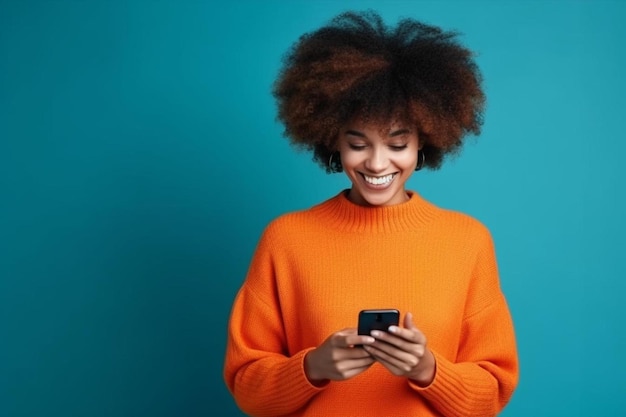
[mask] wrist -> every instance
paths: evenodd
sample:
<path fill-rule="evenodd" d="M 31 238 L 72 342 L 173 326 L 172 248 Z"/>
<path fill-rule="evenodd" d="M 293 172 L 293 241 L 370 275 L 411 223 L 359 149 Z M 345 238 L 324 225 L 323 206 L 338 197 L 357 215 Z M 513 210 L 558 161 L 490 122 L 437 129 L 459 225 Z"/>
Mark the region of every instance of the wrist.
<path fill-rule="evenodd" d="M 317 373 L 317 369 L 314 365 L 314 348 L 305 354 L 303 366 L 305 375 L 308 381 L 313 385 L 317 387 L 320 387 L 328 383 L 328 379 L 323 378 L 322 376 Z"/>
<path fill-rule="evenodd" d="M 411 381 L 420 387 L 426 387 L 432 383 L 435 377 L 436 371 L 436 361 L 434 356 L 431 351 L 427 349 L 425 354 L 422 358 L 422 362 L 423 366 L 420 370 L 415 377 L 410 377 Z"/>

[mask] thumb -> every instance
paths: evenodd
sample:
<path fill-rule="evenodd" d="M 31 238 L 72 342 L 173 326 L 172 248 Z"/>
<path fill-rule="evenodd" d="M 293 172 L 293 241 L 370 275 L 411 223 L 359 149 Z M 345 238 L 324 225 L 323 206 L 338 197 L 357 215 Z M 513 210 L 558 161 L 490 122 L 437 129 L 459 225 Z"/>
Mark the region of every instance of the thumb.
<path fill-rule="evenodd" d="M 416 326 L 414 325 L 413 320 L 413 316 L 411 312 L 407 312 L 405 315 L 404 322 L 404 327 L 411 330 L 418 330 Z"/>

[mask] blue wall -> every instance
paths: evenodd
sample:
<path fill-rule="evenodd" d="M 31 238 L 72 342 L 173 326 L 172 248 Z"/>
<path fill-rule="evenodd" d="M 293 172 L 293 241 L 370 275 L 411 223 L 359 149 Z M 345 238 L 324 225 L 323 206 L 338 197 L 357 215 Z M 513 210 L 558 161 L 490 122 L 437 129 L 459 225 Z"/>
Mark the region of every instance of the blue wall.
<path fill-rule="evenodd" d="M 623 415 L 626 372 L 623 299 L 626 270 L 623 258 L 626 231 L 624 189 L 626 83 L 623 74 L 626 63 L 626 3 L 617 1 L 444 2 L 328 2 L 20 1 L 0 1 L 0 416 L 164 416 L 239 415 L 221 379 L 226 323 L 234 294 L 242 281 L 261 230 L 274 217 L 286 211 L 308 207 L 348 186 L 345 177 L 325 175 L 305 154 L 294 152 L 281 135 L 270 90 L 283 53 L 301 33 L 314 29 L 344 9 L 376 8 L 390 22 L 407 15 L 462 32 L 464 41 L 477 52 L 489 99 L 483 134 L 437 172 L 417 173 L 409 185 L 437 204 L 469 213 L 488 225 L 496 240 L 502 283 L 515 319 L 521 362 L 521 381 L 503 416 Z"/>

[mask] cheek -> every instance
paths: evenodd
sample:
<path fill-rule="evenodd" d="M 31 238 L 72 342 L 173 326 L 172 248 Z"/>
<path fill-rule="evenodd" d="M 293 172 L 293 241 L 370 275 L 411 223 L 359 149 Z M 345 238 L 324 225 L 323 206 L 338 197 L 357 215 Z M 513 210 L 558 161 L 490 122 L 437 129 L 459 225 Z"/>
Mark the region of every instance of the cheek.
<path fill-rule="evenodd" d="M 350 169 L 355 167 L 363 163 L 364 158 L 360 153 L 353 151 L 349 150 L 341 153 L 342 164 L 345 169 Z"/>
<path fill-rule="evenodd" d="M 414 169 L 417 164 L 417 156 L 412 153 L 405 153 L 407 154 L 401 156 L 396 159 L 396 165 L 401 168 L 404 169 Z"/>

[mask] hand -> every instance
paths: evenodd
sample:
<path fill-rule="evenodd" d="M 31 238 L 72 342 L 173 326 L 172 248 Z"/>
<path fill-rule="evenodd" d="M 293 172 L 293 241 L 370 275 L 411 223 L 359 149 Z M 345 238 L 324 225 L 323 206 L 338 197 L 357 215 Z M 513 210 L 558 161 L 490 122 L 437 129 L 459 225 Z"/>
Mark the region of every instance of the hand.
<path fill-rule="evenodd" d="M 375 339 L 370 336 L 358 335 L 356 329 L 351 328 L 339 331 L 330 335 L 321 345 L 307 353 L 304 360 L 305 373 L 311 382 L 318 385 L 323 383 L 327 380 L 344 380 L 349 379 L 361 373 L 369 368 L 375 361 L 363 348 L 354 345 L 365 345 L 374 343 Z"/>
<path fill-rule="evenodd" d="M 389 333 L 382 331 L 372 331 L 371 335 L 377 339 L 374 343 L 366 345 L 364 349 L 393 374 L 397 376 L 404 376 L 413 380 L 417 385 L 426 386 L 430 384 L 434 378 L 435 372 L 435 360 L 433 354 L 426 348 L 427 342 L 426 338 L 412 322 L 412 313 L 406 313 L 404 321 L 404 329 L 397 326 L 390 326 Z"/>

